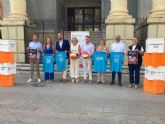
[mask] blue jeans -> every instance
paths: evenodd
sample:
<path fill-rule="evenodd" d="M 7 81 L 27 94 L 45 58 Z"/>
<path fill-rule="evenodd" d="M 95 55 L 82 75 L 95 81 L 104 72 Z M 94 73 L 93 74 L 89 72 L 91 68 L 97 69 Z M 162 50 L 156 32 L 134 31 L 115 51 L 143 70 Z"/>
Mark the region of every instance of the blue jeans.
<path fill-rule="evenodd" d="M 112 72 L 112 82 L 116 81 L 115 80 L 116 74 L 116 72 Z M 118 72 L 118 81 L 121 82 L 122 73 L 120 72 Z"/>
<path fill-rule="evenodd" d="M 54 73 L 51 73 L 45 72 L 45 80 L 54 80 Z"/>
<path fill-rule="evenodd" d="M 131 64 L 129 66 L 129 81 L 132 85 L 134 83 L 138 85 L 140 82 L 140 68 L 141 66 L 137 64 L 136 65 L 132 64 Z M 134 74 L 135 74 L 135 75 L 134 76 Z"/>

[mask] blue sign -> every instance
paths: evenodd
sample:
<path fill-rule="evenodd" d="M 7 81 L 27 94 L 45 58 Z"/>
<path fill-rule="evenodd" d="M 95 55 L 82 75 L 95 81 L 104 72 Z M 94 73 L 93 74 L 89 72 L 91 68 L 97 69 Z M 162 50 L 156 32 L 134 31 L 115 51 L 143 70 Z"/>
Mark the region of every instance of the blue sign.
<path fill-rule="evenodd" d="M 101 72 L 106 72 L 107 58 L 107 54 L 104 52 L 95 52 L 93 56 L 94 70 L 94 72 L 103 73 Z"/>
<path fill-rule="evenodd" d="M 110 71 L 112 72 L 116 71 L 114 72 L 122 72 L 122 65 L 124 58 L 123 54 L 120 52 L 111 52 L 110 55 Z"/>
<path fill-rule="evenodd" d="M 43 59 L 43 72 L 47 72 L 52 73 L 54 72 L 54 59 L 53 54 L 44 54 Z"/>
<path fill-rule="evenodd" d="M 57 52 L 55 57 L 56 63 L 57 71 L 61 72 L 66 70 L 66 60 L 67 56 L 66 52 Z"/>

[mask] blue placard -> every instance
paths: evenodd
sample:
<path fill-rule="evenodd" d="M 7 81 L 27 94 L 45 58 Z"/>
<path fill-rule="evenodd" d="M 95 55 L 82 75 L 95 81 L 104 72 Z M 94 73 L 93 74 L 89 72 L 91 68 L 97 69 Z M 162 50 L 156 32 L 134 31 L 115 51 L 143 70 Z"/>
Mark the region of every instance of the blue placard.
<path fill-rule="evenodd" d="M 54 72 L 54 59 L 53 54 L 44 54 L 43 59 L 43 72 L 47 72 L 52 73 Z"/>
<path fill-rule="evenodd" d="M 56 63 L 56 67 L 57 71 L 61 72 L 66 70 L 66 60 L 67 56 L 66 52 L 57 52 L 55 57 Z"/>
<path fill-rule="evenodd" d="M 123 54 L 120 52 L 111 52 L 110 55 L 110 71 L 112 72 L 116 71 L 114 72 L 122 72 L 122 65 L 124 58 Z"/>
<path fill-rule="evenodd" d="M 101 73 L 106 72 L 107 58 L 107 54 L 104 52 L 95 52 L 93 56 L 93 64 L 94 64 L 93 68 L 94 72 L 96 72 Z"/>

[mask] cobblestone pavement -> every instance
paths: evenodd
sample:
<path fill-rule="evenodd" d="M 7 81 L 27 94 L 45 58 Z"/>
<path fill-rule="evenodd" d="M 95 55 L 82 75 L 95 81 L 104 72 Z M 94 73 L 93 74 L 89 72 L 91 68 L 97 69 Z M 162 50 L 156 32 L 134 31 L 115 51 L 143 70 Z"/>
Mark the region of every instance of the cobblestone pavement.
<path fill-rule="evenodd" d="M 29 75 L 28 73 L 24 74 L 17 74 L 16 79 L 16 86 L 9 88 L 0 88 L 0 124 L 165 124 L 165 95 L 153 95 L 144 93 L 142 87 L 138 89 L 131 88 L 127 88 L 128 76 L 123 76 L 123 88 L 116 85 L 112 86 L 108 85 L 96 84 L 87 84 L 82 83 L 76 84 L 70 83 L 69 81 L 65 83 L 60 83 L 59 78 L 61 75 L 56 76 L 56 82 L 50 83 L 46 83 L 44 87 L 34 87 L 29 83 L 25 83 Z M 109 81 L 110 83 L 110 78 L 106 77 Z M 143 80 L 143 78 L 140 79 Z"/>

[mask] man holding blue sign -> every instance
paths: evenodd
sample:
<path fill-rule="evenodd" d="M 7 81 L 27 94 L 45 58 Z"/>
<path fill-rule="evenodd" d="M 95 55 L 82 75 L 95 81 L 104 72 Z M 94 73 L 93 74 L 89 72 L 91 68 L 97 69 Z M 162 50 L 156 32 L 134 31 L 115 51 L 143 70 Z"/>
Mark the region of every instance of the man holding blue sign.
<path fill-rule="evenodd" d="M 59 61 L 58 62 L 63 62 L 62 61 L 63 56 L 62 58 L 61 54 L 62 56 L 64 54 L 64 57 L 65 57 L 65 54 L 66 53 L 67 56 L 65 59 L 66 60 L 66 64 L 65 65 L 66 69 L 63 71 L 63 75 L 62 80 L 64 83 L 66 81 L 67 71 L 68 59 L 69 57 L 70 45 L 68 40 L 63 39 L 63 37 L 62 33 L 59 33 L 57 34 L 58 40 L 56 43 L 56 48 L 57 52 L 60 52 L 60 53 L 57 54 L 56 53 L 56 58 L 58 54 L 60 56 L 61 56 L 61 61 L 60 59 L 58 59 Z M 60 64 L 58 63 L 57 62 L 56 60 L 56 63 L 57 64 Z M 65 53 L 62 53 L 61 52 L 64 52 L 65 52 Z"/>
<path fill-rule="evenodd" d="M 116 72 L 117 74 L 118 72 L 118 85 L 121 86 L 122 86 L 121 80 L 122 76 L 122 66 L 124 59 L 124 55 L 126 54 L 126 50 L 125 45 L 121 40 L 121 36 L 119 34 L 117 35 L 116 35 L 114 43 L 111 45 L 110 52 L 110 70 L 112 73 L 112 80 L 111 85 L 114 85 L 115 83 Z"/>

